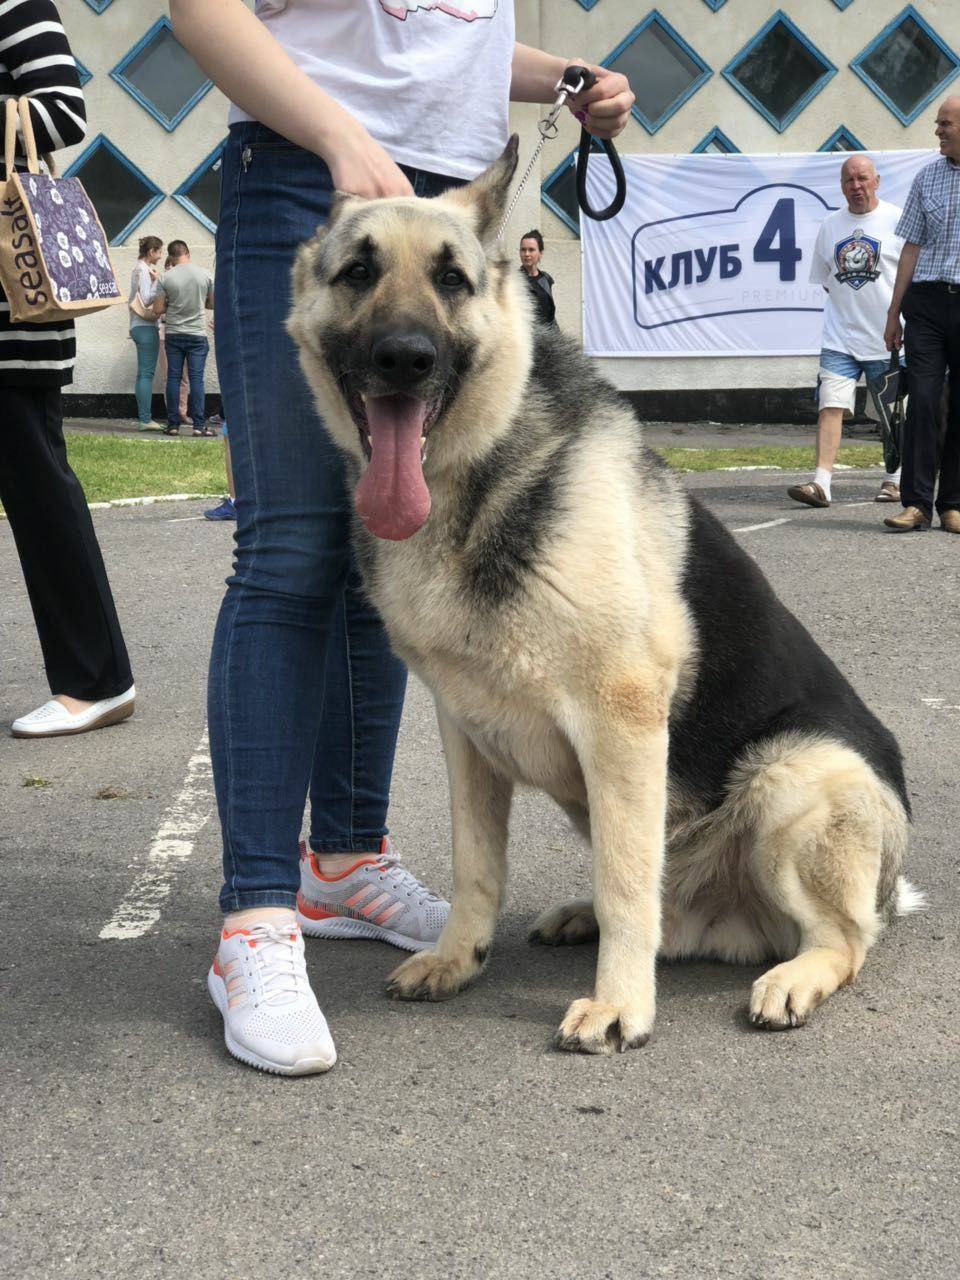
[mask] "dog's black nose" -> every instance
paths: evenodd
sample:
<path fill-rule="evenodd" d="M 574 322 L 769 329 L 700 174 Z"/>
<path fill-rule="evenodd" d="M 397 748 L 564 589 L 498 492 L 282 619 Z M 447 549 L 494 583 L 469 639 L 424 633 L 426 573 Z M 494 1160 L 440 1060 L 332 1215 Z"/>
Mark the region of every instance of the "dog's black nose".
<path fill-rule="evenodd" d="M 432 373 L 437 363 L 437 351 L 431 339 L 425 333 L 405 332 L 385 334 L 374 341 L 371 352 L 373 366 L 383 379 L 399 390 L 414 386 Z"/>

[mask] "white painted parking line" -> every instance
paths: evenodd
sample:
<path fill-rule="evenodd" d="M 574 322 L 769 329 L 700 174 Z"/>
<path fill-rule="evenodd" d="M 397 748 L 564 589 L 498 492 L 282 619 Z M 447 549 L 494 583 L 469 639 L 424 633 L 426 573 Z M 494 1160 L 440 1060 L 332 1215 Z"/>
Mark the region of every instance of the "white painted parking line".
<path fill-rule="evenodd" d="M 183 787 L 166 814 L 152 843 L 144 865 L 129 891 L 99 935 L 100 939 L 128 940 L 143 937 L 160 919 L 162 904 L 170 892 L 178 867 L 192 855 L 196 837 L 207 821 L 214 808 L 214 795 L 207 729 L 189 762 Z"/>
<path fill-rule="evenodd" d="M 732 533 L 747 533 L 770 528 L 793 522 L 793 517 L 785 517 L 762 523 L 756 524 L 750 526 L 738 527 L 732 529 Z"/>

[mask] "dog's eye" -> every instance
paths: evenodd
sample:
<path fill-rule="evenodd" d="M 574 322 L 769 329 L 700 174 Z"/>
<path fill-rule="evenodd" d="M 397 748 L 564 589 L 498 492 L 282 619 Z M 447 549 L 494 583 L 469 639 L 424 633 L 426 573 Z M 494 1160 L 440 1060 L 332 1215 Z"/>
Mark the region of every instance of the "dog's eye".
<path fill-rule="evenodd" d="M 365 281 L 370 279 L 371 274 L 369 269 L 363 262 L 354 262 L 346 268 L 342 273 L 343 277 L 355 281 Z"/>
<path fill-rule="evenodd" d="M 463 272 L 455 268 L 448 268 L 440 275 L 440 283 L 444 288 L 453 290 L 461 288 L 466 285 L 466 277 Z"/>

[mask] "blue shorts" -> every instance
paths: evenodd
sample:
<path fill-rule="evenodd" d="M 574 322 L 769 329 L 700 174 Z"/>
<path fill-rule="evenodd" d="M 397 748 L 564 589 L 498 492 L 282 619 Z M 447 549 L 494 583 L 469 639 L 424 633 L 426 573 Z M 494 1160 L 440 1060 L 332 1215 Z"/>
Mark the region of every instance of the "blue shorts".
<path fill-rule="evenodd" d="M 856 387 L 861 376 L 867 381 L 885 373 L 889 365 L 889 359 L 861 360 L 848 354 L 829 349 L 823 349 L 820 354 L 816 398 L 820 409 L 837 408 L 854 413 Z"/>

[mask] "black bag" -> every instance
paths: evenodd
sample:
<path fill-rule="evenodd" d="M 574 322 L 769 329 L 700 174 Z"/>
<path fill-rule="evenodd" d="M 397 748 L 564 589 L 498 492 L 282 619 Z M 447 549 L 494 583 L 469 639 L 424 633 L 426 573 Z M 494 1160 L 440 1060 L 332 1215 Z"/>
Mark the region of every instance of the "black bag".
<path fill-rule="evenodd" d="M 889 475 L 899 468 L 901 459 L 902 437 L 907 391 L 907 370 L 901 366 L 899 352 L 895 350 L 891 355 L 889 367 L 881 376 L 867 381 L 867 390 L 881 431 L 885 468 Z"/>

